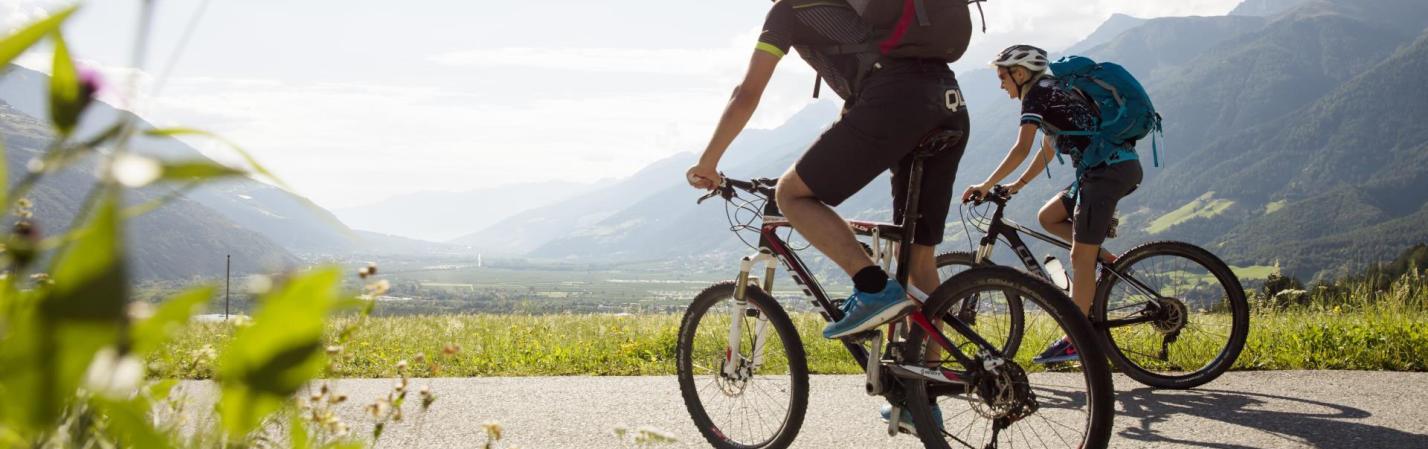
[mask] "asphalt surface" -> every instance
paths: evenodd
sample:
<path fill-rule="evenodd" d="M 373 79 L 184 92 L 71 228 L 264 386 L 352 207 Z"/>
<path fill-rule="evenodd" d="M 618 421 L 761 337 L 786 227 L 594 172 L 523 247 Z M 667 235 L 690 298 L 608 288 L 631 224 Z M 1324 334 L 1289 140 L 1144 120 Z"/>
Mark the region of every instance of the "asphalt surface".
<path fill-rule="evenodd" d="M 1117 416 L 1112 448 L 1428 448 L 1428 373 L 1292 371 L 1231 373 L 1199 389 L 1187 391 L 1155 391 L 1122 377 L 1117 377 Z M 439 397 L 425 415 L 415 412 L 414 400 L 408 403 L 406 419 L 387 426 L 377 448 L 481 448 L 486 442 L 485 422 L 500 422 L 503 438 L 494 448 L 573 448 L 636 447 L 629 432 L 622 441 L 615 429 L 650 429 L 679 440 L 659 447 L 709 447 L 695 428 L 681 399 L 674 376 L 656 377 L 577 377 L 412 379 L 412 389 L 426 385 Z M 812 379 L 808 415 L 793 448 L 916 448 L 922 445 L 912 436 L 888 437 L 877 413 L 881 399 L 863 395 L 862 378 L 855 376 L 816 376 Z M 370 435 L 372 425 L 364 406 L 392 390 L 393 379 L 350 379 L 334 381 L 336 390 L 352 398 L 337 409 L 356 433 Z M 190 382 L 179 386 L 196 410 L 205 410 L 214 399 L 212 383 Z"/>

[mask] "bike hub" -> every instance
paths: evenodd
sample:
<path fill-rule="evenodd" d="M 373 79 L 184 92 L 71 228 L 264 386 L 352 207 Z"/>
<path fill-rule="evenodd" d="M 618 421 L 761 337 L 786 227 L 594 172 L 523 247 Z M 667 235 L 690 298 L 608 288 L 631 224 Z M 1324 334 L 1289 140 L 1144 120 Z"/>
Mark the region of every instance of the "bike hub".
<path fill-rule="evenodd" d="M 1008 425 L 1029 416 L 1037 411 L 1038 405 L 1025 371 L 1015 362 L 1004 361 L 993 369 L 982 372 L 971 388 L 973 395 L 967 396 L 973 410 L 984 418 Z"/>
<path fill-rule="evenodd" d="M 1152 327 L 1162 334 L 1168 334 L 1179 331 L 1185 327 L 1188 321 L 1188 308 L 1184 302 L 1178 299 L 1172 298 L 1159 298 L 1157 301 L 1160 307 L 1156 320 L 1151 322 Z"/>
<path fill-rule="evenodd" d="M 753 378 L 752 366 L 742 359 L 733 361 L 727 361 L 721 358 L 719 364 L 719 374 L 716 379 L 716 383 L 723 394 L 730 397 L 740 396 L 748 386 L 748 381 Z M 732 376 L 725 373 L 724 369 L 727 363 L 736 363 L 737 365 Z"/>

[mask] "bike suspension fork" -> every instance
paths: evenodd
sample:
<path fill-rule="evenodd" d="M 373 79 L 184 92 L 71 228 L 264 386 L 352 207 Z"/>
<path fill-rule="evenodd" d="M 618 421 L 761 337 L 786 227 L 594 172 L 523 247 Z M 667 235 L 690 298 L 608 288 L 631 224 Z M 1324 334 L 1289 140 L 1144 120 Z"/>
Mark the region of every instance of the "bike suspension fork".
<path fill-rule="evenodd" d="M 743 360 L 744 355 L 740 352 L 744 321 L 744 317 L 751 316 L 756 317 L 753 339 L 749 356 L 751 369 L 757 369 L 763 362 L 765 345 L 769 328 L 769 321 L 766 314 L 748 306 L 747 290 L 750 285 L 757 285 L 759 278 L 749 275 L 757 264 L 765 264 L 764 292 L 771 292 L 775 268 L 773 264 L 776 259 L 766 250 L 761 250 L 757 256 L 746 256 L 741 260 L 740 271 L 737 277 L 734 296 L 735 306 L 731 312 L 731 320 L 726 351 L 726 362 L 723 369 L 725 376 L 736 377 L 741 364 L 735 362 Z"/>

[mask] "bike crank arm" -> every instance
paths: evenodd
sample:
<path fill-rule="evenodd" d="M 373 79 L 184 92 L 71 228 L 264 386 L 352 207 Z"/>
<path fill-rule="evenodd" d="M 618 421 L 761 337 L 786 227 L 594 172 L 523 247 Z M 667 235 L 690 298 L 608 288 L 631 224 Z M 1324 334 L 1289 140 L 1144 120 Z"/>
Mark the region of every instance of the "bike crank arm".
<path fill-rule="evenodd" d="M 889 373 L 898 378 L 933 382 L 937 384 L 954 385 L 966 385 L 968 382 L 963 374 L 954 371 L 943 369 L 931 368 L 915 365 L 904 365 L 888 364 Z"/>
<path fill-rule="evenodd" d="M 865 369 L 866 371 L 866 380 L 865 389 L 868 395 L 875 396 L 882 394 L 885 389 L 881 379 L 882 365 L 881 360 L 882 354 L 883 334 L 879 331 L 874 330 L 870 336 L 871 348 Z"/>

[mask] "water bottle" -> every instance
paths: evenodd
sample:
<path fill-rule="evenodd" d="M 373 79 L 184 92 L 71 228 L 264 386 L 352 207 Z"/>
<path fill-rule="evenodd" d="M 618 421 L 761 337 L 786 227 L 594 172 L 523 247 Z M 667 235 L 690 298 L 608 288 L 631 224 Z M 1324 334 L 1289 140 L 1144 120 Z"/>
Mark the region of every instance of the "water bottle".
<path fill-rule="evenodd" d="M 1063 290 L 1069 290 L 1070 286 L 1069 278 L 1063 266 L 1059 260 L 1053 256 L 1047 255 L 1044 260 L 1043 264 L 1047 272 L 1050 281 L 1059 288 Z"/>

